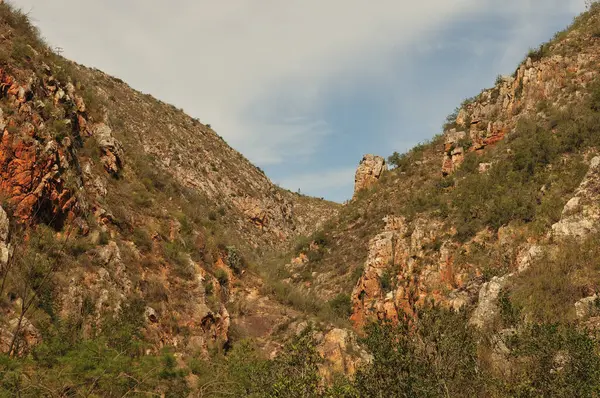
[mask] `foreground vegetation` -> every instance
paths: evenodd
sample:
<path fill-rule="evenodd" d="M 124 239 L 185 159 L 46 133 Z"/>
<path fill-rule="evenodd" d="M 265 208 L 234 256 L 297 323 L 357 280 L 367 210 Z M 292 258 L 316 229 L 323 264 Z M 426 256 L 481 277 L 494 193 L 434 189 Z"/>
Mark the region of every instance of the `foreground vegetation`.
<path fill-rule="evenodd" d="M 226 354 L 216 353 L 209 361 L 197 357 L 177 358 L 167 350 L 157 355 L 145 355 L 139 332 L 141 312 L 133 304 L 122 313 L 121 322 L 110 325 L 94 339 L 77 339 L 69 330 L 73 325 L 66 324 L 46 336 L 44 343 L 36 347 L 28 357 L 17 359 L 0 356 L 0 395 L 9 397 L 67 396 L 110 397 L 163 395 L 169 397 L 193 396 L 206 397 L 248 396 L 253 397 L 397 397 L 524 397 L 553 396 L 592 397 L 600 394 L 600 346 L 596 337 L 569 324 L 538 324 L 521 327 L 505 341 L 511 353 L 501 355 L 468 326 L 466 313 L 449 312 L 433 305 L 422 311 L 418 322 L 372 324 L 368 326 L 362 342 L 373 355 L 373 362 L 360 368 L 352 380 L 340 375 L 329 385 L 323 385 L 319 369 L 322 359 L 315 348 L 314 330 L 309 327 L 288 343 L 274 360 L 265 360 L 250 340 L 237 342 Z M 494 366 L 484 361 L 491 355 L 499 355 Z M 498 366 L 500 356 L 503 367 Z"/>

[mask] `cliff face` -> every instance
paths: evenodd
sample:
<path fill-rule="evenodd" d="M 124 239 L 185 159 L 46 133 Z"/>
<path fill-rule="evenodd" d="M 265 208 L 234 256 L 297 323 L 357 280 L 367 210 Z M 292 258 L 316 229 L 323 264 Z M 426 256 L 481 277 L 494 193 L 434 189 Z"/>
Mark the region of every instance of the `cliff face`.
<path fill-rule="evenodd" d="M 532 53 L 515 72 L 514 76 L 499 77 L 495 87 L 484 91 L 472 100 L 468 100 L 458 111 L 455 121 L 445 133 L 445 153 L 442 165 L 442 172 L 449 175 L 460 166 L 467 151 L 481 151 L 505 138 L 515 127 L 520 117 L 524 115 L 536 114 L 543 107 L 557 107 L 580 100 L 586 86 L 597 78 L 598 49 L 600 45 L 596 37 L 582 35 L 581 31 L 572 31 L 556 42 L 544 46 L 536 52 Z M 543 58 L 541 52 L 548 53 Z"/>

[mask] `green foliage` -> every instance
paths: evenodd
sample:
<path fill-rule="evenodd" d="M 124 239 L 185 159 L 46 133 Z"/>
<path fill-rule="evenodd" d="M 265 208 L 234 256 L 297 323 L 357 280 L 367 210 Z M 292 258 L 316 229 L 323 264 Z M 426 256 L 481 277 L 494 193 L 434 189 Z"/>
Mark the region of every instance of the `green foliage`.
<path fill-rule="evenodd" d="M 550 43 L 545 43 L 534 49 L 530 49 L 527 55 L 527 57 L 532 59 L 533 62 L 539 61 L 543 58 L 547 57 L 550 53 Z"/>
<path fill-rule="evenodd" d="M 528 326 L 510 341 L 509 346 L 519 367 L 515 369 L 512 377 L 502 385 L 502 396 L 511 396 L 528 397 L 539 396 L 548 397 L 552 396 L 561 397 L 594 397 L 600 395 L 600 356 L 598 356 L 598 345 L 595 339 L 569 325 L 561 326 L 553 324 L 533 324 Z"/>
<path fill-rule="evenodd" d="M 226 271 L 220 268 L 215 271 L 215 277 L 221 286 L 227 286 L 227 285 L 229 282 L 229 277 Z"/>
<path fill-rule="evenodd" d="M 246 261 L 238 250 L 233 246 L 226 247 L 227 255 L 227 263 L 230 268 L 239 276 L 247 267 Z"/>
<path fill-rule="evenodd" d="M 315 343 L 312 333 L 312 328 L 306 328 L 300 335 L 294 338 L 292 342 L 287 345 L 284 350 L 273 362 L 269 363 L 268 370 L 270 376 L 269 385 L 266 389 L 265 396 L 274 398 L 297 397 L 306 397 L 306 398 L 319 396 L 321 380 L 318 367 L 322 360 L 315 347 Z"/>
<path fill-rule="evenodd" d="M 329 307 L 335 315 L 343 319 L 350 317 L 352 313 L 352 304 L 350 296 L 348 294 L 340 293 L 333 299 L 328 302 Z"/>
<path fill-rule="evenodd" d="M 205 281 L 204 285 L 205 293 L 207 296 L 211 296 L 213 293 L 214 287 L 212 281 Z"/>
<path fill-rule="evenodd" d="M 381 287 L 384 292 L 388 292 L 392 290 L 393 284 L 393 278 L 391 273 L 389 270 L 385 270 L 381 276 L 380 279 L 380 283 Z"/>
<path fill-rule="evenodd" d="M 498 298 L 498 302 L 500 310 L 500 317 L 504 327 L 506 328 L 516 326 L 520 320 L 521 314 L 521 309 L 512 302 L 511 300 L 509 291 L 507 289 L 503 289 L 500 293 Z"/>
<path fill-rule="evenodd" d="M 397 325 L 386 323 L 369 325 L 366 329 L 366 336 L 363 341 L 373 357 L 372 363 L 359 370 L 356 376 L 355 386 L 360 396 L 371 397 L 402 397 L 477 396 L 483 385 L 478 372 L 475 340 L 467 322 L 466 313 L 455 313 L 435 307 L 431 307 L 421 313 L 421 319 L 417 324 L 417 329 L 412 333 L 408 321 L 402 321 Z"/>
<path fill-rule="evenodd" d="M 461 109 L 460 107 L 456 107 L 454 111 L 447 116 L 445 122 L 443 126 L 443 131 L 448 131 L 456 127 L 456 121 L 459 113 Z"/>
<path fill-rule="evenodd" d="M 406 153 L 400 154 L 396 152 L 389 156 L 387 160 L 388 164 L 403 172 L 408 172 L 414 164 L 422 159 L 425 151 L 431 145 L 433 141 L 427 141 L 414 146 L 410 151 Z"/>
<path fill-rule="evenodd" d="M 137 248 L 143 253 L 147 253 L 152 251 L 153 246 L 153 242 L 150 236 L 146 230 L 142 228 L 134 228 L 132 235 L 132 239 Z"/>
<path fill-rule="evenodd" d="M 600 290 L 600 269 L 597 264 L 600 257 L 600 248 L 597 243 L 600 236 L 595 234 L 582 241 L 568 241 L 561 244 L 561 249 L 555 253 L 547 251 L 540 257 L 533 260 L 529 269 L 514 282 L 513 292 L 511 296 L 512 301 L 523 309 L 530 319 L 539 322 L 555 322 L 566 323 L 575 320 L 574 303 L 583 297 L 585 291 L 589 289 Z"/>
<path fill-rule="evenodd" d="M 175 267 L 178 276 L 184 279 L 188 280 L 192 280 L 195 275 L 195 271 L 192 264 L 191 265 L 189 257 L 187 254 L 187 250 L 182 246 L 181 242 L 176 241 L 172 242 L 164 242 L 163 247 L 163 251 L 165 258 L 171 262 Z"/>
<path fill-rule="evenodd" d="M 111 315 L 104 319 L 101 333 L 94 332 L 92 338 L 84 340 L 81 336 L 81 323 L 76 321 L 70 322 L 58 321 L 42 329 L 43 339 L 42 343 L 35 347 L 31 355 L 25 358 L 10 358 L 0 355 L 0 396 L 87 396 L 118 397 L 137 394 L 149 395 L 162 393 L 169 397 L 185 396 L 189 393 L 185 378 L 187 372 L 177 367 L 174 357 L 166 350 L 159 356 L 145 355 L 141 331 L 143 320 L 144 302 L 135 299 L 123 306 L 116 318 Z"/>

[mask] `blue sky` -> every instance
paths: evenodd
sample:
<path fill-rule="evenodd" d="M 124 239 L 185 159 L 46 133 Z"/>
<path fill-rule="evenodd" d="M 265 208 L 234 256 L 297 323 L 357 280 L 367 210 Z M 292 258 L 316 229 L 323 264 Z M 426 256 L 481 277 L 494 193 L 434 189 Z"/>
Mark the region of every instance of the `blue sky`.
<path fill-rule="evenodd" d="M 555 32 L 564 28 L 584 9 L 584 0 L 422 0 L 418 2 L 402 0 L 380 0 L 376 3 L 357 0 L 232 0 L 224 3 L 207 0 L 106 0 L 102 2 L 82 0 L 14 0 L 14 4 L 28 12 L 50 44 L 61 47 L 64 55 L 78 62 L 99 68 L 124 80 L 134 87 L 184 109 L 188 114 L 212 125 L 231 145 L 267 172 L 271 179 L 285 188 L 341 202 L 351 196 L 355 168 L 365 152 L 387 156 L 395 151 L 402 152 L 440 132 L 442 121 L 461 101 L 492 85 L 498 74 L 511 74 L 528 50 L 551 38 Z"/>

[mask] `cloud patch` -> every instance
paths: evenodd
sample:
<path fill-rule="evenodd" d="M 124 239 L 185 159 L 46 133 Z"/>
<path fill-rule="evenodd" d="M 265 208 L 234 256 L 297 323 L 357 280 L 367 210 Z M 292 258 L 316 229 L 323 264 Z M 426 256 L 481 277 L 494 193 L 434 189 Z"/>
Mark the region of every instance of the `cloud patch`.
<path fill-rule="evenodd" d="M 134 87 L 173 104 L 212 126 L 233 146 L 286 187 L 342 201 L 351 193 L 353 169 L 363 153 L 373 152 L 385 155 L 435 135 L 444 117 L 463 98 L 492 83 L 495 75 L 512 69 L 528 48 L 551 37 L 552 29 L 565 26 L 573 15 L 583 10 L 583 0 L 535 0 L 507 0 L 500 5 L 496 0 L 382 0 L 375 3 L 361 0 L 236 0 L 216 2 L 209 0 L 107 0 L 103 1 L 59 0 L 16 0 L 12 3 L 27 11 L 51 44 L 63 47 L 65 56 L 120 77 Z M 336 189 L 340 177 L 349 177 L 344 188 Z"/>

